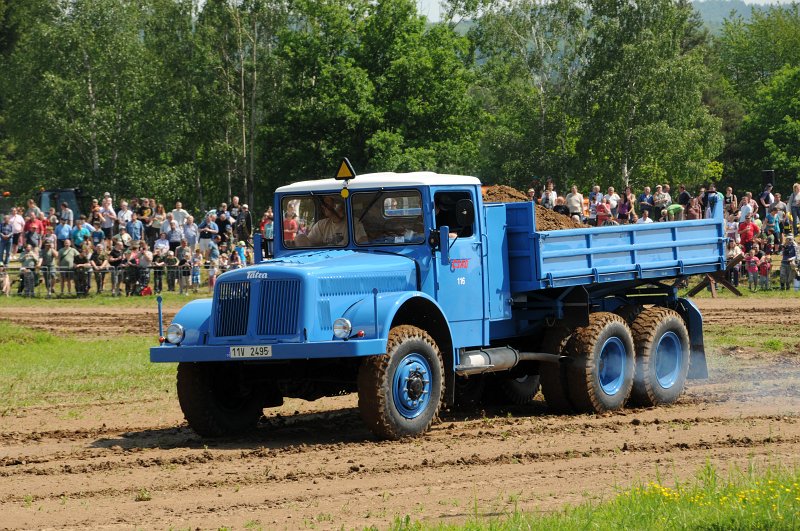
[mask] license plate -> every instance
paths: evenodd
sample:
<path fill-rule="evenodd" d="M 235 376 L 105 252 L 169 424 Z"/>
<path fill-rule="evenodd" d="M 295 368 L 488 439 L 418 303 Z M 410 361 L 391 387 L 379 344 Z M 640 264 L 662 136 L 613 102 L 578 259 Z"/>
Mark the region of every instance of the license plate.
<path fill-rule="evenodd" d="M 258 345 L 254 346 L 233 346 L 229 347 L 229 358 L 255 358 L 270 357 L 272 356 L 271 345 Z"/>

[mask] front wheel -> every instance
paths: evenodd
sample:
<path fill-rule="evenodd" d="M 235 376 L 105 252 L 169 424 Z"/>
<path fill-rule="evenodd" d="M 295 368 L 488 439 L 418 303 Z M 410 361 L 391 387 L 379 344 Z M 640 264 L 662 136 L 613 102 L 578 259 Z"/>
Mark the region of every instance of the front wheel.
<path fill-rule="evenodd" d="M 392 329 L 389 334 L 386 354 L 365 358 L 359 370 L 358 379 L 359 410 L 363 419 L 372 432 L 382 438 L 395 440 L 404 437 L 415 437 L 427 431 L 439 411 L 443 392 L 443 365 L 441 355 L 435 341 L 424 331 L 414 326 L 402 325 Z"/>
<path fill-rule="evenodd" d="M 264 399 L 262 393 L 246 380 L 239 365 L 227 363 L 185 363 L 178 363 L 177 380 L 177 389 L 180 406 L 189 425 L 196 433 L 204 437 L 218 437 L 239 435 L 255 429 L 263 411 Z"/>

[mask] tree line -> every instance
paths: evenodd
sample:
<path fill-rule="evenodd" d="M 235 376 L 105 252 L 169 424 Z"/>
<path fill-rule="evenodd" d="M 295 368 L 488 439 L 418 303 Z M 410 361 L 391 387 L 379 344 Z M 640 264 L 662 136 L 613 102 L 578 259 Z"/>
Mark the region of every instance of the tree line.
<path fill-rule="evenodd" d="M 691 3 L 684 0 L 447 0 L 441 23 L 429 23 L 409 0 L 0 0 L 0 188 L 21 197 L 41 187 L 74 186 L 95 194 L 156 196 L 166 202 L 180 199 L 197 210 L 238 194 L 252 204 L 265 205 L 276 187 L 289 182 L 332 175 L 340 158 L 347 155 L 358 172 L 423 170 L 476 175 L 485 182 L 527 187 L 533 179 L 553 178 L 562 188 L 573 183 L 585 188 L 594 183 L 640 187 L 660 182 L 695 184 L 711 180 L 757 187 L 761 168 L 775 168 L 779 187 L 788 187 L 800 169 L 800 12 L 796 3 L 755 9 L 747 20 L 732 12 L 718 34 L 710 35 Z"/>

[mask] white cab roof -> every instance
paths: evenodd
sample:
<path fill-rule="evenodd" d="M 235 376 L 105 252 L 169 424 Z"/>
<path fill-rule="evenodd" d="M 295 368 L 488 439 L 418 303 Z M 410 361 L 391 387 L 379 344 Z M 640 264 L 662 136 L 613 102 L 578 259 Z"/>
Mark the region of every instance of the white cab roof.
<path fill-rule="evenodd" d="M 418 172 L 404 173 L 382 172 L 378 173 L 359 175 L 348 181 L 348 189 L 353 190 L 387 187 L 393 188 L 419 186 L 454 185 L 481 185 L 480 180 L 474 177 L 455 175 L 438 174 L 431 172 Z M 276 192 L 280 193 L 293 192 L 308 192 L 337 191 L 342 188 L 344 181 L 329 178 L 324 179 L 304 181 L 295 183 L 278 188 Z"/>

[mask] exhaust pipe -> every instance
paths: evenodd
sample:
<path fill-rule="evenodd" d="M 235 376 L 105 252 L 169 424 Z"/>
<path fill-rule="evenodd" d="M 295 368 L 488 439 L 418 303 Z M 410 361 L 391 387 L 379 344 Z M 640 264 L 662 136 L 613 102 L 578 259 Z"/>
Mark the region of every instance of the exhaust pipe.
<path fill-rule="evenodd" d="M 507 346 L 502 347 L 485 348 L 461 352 L 460 363 L 455 369 L 457 374 L 463 376 L 492 372 L 506 371 L 511 369 L 522 361 L 538 361 L 556 363 L 566 357 L 555 354 L 532 352 L 522 352 Z"/>

